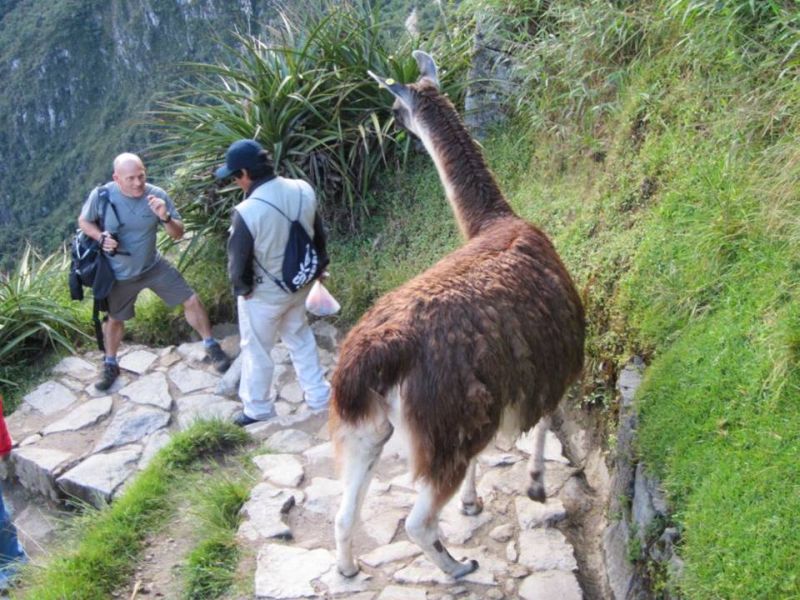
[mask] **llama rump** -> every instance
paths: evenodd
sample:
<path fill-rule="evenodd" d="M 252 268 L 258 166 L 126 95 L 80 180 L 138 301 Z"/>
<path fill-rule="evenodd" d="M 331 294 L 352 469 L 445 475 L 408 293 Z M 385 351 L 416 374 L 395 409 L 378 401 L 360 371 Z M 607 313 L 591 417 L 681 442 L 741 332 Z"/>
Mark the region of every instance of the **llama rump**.
<path fill-rule="evenodd" d="M 414 51 L 421 75 L 417 83 L 405 85 L 368 73 L 395 96 L 393 111 L 397 123 L 419 138 L 434 161 L 466 243 L 425 272 L 379 299 L 352 329 L 342 344 L 338 366 L 333 376 L 330 426 L 344 488 L 342 502 L 335 520 L 338 570 L 347 577 L 359 572 L 352 550 L 353 532 L 376 461 L 396 425 L 408 432 L 410 467 L 420 490 L 405 524 L 407 534 L 440 569 L 457 579 L 478 567 L 476 560 L 455 561 L 438 535 L 438 514 L 462 483 L 462 512 L 476 515 L 483 508 L 475 488 L 475 458 L 502 428 L 520 434 L 551 413 L 582 369 L 585 324 L 582 304 L 570 276 L 545 233 L 518 217 L 505 200 L 476 143 L 470 137 L 453 105 L 439 90 L 435 63 L 428 54 Z M 529 470 L 531 479 L 528 496 L 544 502 L 542 451 L 545 427 L 537 427 Z"/>

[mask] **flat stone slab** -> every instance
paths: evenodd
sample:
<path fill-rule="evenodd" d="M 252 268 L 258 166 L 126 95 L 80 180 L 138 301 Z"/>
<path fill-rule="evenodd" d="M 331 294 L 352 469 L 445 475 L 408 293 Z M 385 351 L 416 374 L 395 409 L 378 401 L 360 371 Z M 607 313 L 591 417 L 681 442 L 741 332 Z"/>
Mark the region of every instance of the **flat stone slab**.
<path fill-rule="evenodd" d="M 310 582 L 319 578 L 334 567 L 334 555 L 326 549 L 308 550 L 287 545 L 273 544 L 265 544 L 258 553 L 255 580 L 255 593 L 257 598 L 273 599 L 277 600 L 312 597 L 320 597 Z"/>
<path fill-rule="evenodd" d="M 303 431 L 295 429 L 284 429 L 269 436 L 266 440 L 265 445 L 274 452 L 281 453 L 301 453 L 310 448 L 314 443 L 311 436 Z"/>
<path fill-rule="evenodd" d="M 553 529 L 542 529 L 522 530 L 519 535 L 519 563 L 528 567 L 535 571 L 558 570 L 571 571 L 577 569 L 577 564 L 572 547 L 560 531 Z"/>
<path fill-rule="evenodd" d="M 181 430 L 185 430 L 198 420 L 212 420 L 217 419 L 229 422 L 235 412 L 241 410 L 241 403 L 211 394 L 196 394 L 189 396 L 184 396 L 176 401 L 178 426 Z"/>
<path fill-rule="evenodd" d="M 77 401 L 77 398 L 73 392 L 65 386 L 55 381 L 47 381 L 36 388 L 23 398 L 23 402 L 44 415 L 51 415 L 67 408 Z"/>
<path fill-rule="evenodd" d="M 341 501 L 342 487 L 340 481 L 321 477 L 315 477 L 309 486 L 305 488 L 306 498 L 304 509 L 313 512 L 325 515 L 329 518 L 333 518 L 338 510 Z"/>
<path fill-rule="evenodd" d="M 414 543 L 407 541 L 401 541 L 379 547 L 367 554 L 359 557 L 360 561 L 369 566 L 374 567 L 379 567 L 392 562 L 409 560 L 418 556 L 422 553 L 421 549 Z"/>
<path fill-rule="evenodd" d="M 169 391 L 167 379 L 164 373 L 156 372 L 142 377 L 121 389 L 120 388 L 119 394 L 138 404 L 146 404 L 153 405 L 165 410 L 170 410 L 173 401 Z"/>
<path fill-rule="evenodd" d="M 575 575 L 571 571 L 549 570 L 534 573 L 526 578 L 519 587 L 519 598 L 526 600 L 582 600 L 583 595 Z"/>
<path fill-rule="evenodd" d="M 381 592 L 377 599 L 378 600 L 426 600 L 427 596 L 427 591 L 423 588 L 416 588 L 408 586 L 403 586 L 391 585 L 385 587 Z"/>
<path fill-rule="evenodd" d="M 284 522 L 283 518 L 295 504 L 303 502 L 304 496 L 303 492 L 275 487 L 265 482 L 256 486 L 251 492 L 249 500 L 243 505 L 241 512 L 244 517 L 243 521 L 239 528 L 237 535 L 252 542 L 277 538 L 282 539 L 289 539 L 293 538 L 291 528 Z"/>
<path fill-rule="evenodd" d="M 563 503 L 558 498 L 548 498 L 546 503 L 535 502 L 526 497 L 516 497 L 515 504 L 518 521 L 521 529 L 532 529 L 538 527 L 551 526 L 560 521 L 566 518 L 567 514 Z"/>
<path fill-rule="evenodd" d="M 128 370 L 141 375 L 147 372 L 154 362 L 159 358 L 157 354 L 146 350 L 136 350 L 126 354 L 120 359 L 119 364 L 120 368 Z"/>
<path fill-rule="evenodd" d="M 108 415 L 111 411 L 113 402 L 111 396 L 107 396 L 90 400 L 79 405 L 71 411 L 63 418 L 49 425 L 42 430 L 43 435 L 67 431 L 76 431 L 95 424 L 102 418 Z"/>
<path fill-rule="evenodd" d="M 562 444 L 555 434 L 551 431 L 547 431 L 545 439 L 545 449 L 544 454 L 545 460 L 569 464 L 569 460 L 564 457 Z M 515 444 L 516 448 L 527 455 L 531 454 L 533 447 L 533 429 L 518 438 Z"/>
<path fill-rule="evenodd" d="M 64 374 L 79 380 L 84 381 L 94 378 L 97 374 L 97 367 L 91 363 L 79 357 L 74 356 L 70 356 L 62 359 L 53 369 L 53 373 Z"/>
<path fill-rule="evenodd" d="M 297 487 L 304 480 L 304 469 L 300 460 L 292 454 L 264 454 L 253 458 L 253 461 L 261 471 L 263 478 L 280 487 Z"/>
<path fill-rule="evenodd" d="M 15 474 L 26 489 L 40 493 L 54 500 L 58 500 L 59 494 L 55 479 L 64 465 L 74 458 L 72 454 L 61 450 L 41 447 L 32 445 L 14 449 L 11 454 Z"/>
<path fill-rule="evenodd" d="M 440 529 L 446 541 L 452 544 L 462 545 L 472 538 L 477 530 L 488 523 L 493 520 L 494 516 L 492 512 L 488 510 L 484 510 L 477 515 L 468 516 L 463 514 L 460 510 L 461 503 L 457 494 L 445 507 L 442 511 L 439 523 Z"/>
<path fill-rule="evenodd" d="M 171 416 L 169 412 L 150 406 L 126 405 L 118 411 L 102 436 L 95 446 L 94 451 L 96 452 L 140 441 L 148 435 L 166 426 Z"/>
<path fill-rule="evenodd" d="M 124 448 L 112 453 L 104 454 L 95 454 L 68 471 L 57 480 L 60 487 L 67 494 L 87 502 L 99 508 L 110 501 L 116 489 L 125 482 L 136 469 L 136 464 L 142 452 L 141 446 Z"/>
<path fill-rule="evenodd" d="M 179 389 L 182 394 L 186 394 L 203 389 L 215 387 L 220 378 L 217 376 L 202 370 L 191 368 L 182 362 L 169 370 L 169 378 Z"/>

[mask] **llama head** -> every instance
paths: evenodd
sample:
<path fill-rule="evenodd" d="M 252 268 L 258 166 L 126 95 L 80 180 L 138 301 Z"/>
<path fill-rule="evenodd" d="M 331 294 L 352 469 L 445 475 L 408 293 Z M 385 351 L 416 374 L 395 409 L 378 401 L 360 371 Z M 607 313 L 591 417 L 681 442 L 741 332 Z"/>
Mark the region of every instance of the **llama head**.
<path fill-rule="evenodd" d="M 430 104 L 430 100 L 439 99 L 447 102 L 443 95 L 439 95 L 439 84 L 436 64 L 431 56 L 420 50 L 415 50 L 412 54 L 416 60 L 420 71 L 420 76 L 416 83 L 410 84 L 403 84 L 390 79 L 386 79 L 368 70 L 368 74 L 395 97 L 395 101 L 392 107 L 393 114 L 398 125 L 409 131 L 418 137 L 424 139 L 426 128 L 424 124 L 425 105 Z"/>

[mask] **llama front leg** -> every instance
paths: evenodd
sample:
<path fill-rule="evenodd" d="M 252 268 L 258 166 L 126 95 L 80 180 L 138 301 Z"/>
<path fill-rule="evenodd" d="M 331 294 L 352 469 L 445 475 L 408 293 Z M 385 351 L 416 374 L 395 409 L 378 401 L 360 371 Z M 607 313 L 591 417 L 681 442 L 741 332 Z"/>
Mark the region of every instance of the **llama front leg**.
<path fill-rule="evenodd" d="M 439 495 L 430 484 L 426 483 L 422 487 L 413 508 L 406 521 L 405 527 L 409 538 L 413 541 L 423 550 L 427 557 L 445 573 L 455 578 L 461 577 L 475 571 L 478 567 L 478 562 L 474 560 L 467 560 L 460 562 L 454 559 L 441 542 L 438 530 L 438 521 L 443 502 L 437 499 Z"/>
<path fill-rule="evenodd" d="M 550 417 L 542 417 L 534 428 L 532 453 L 528 465 L 528 469 L 531 480 L 527 493 L 530 499 L 542 503 L 546 501 L 546 493 L 544 483 L 544 452 L 546 435 L 550 425 Z"/>
<path fill-rule="evenodd" d="M 342 425 L 337 434 L 337 451 L 341 461 L 342 470 L 343 496 L 335 521 L 335 536 L 337 551 L 337 567 L 340 573 L 347 577 L 355 576 L 359 570 L 352 552 L 353 530 L 358 519 L 365 494 L 384 445 L 394 431 L 388 420 L 383 420 L 378 424 L 367 421 L 356 426 Z"/>
<path fill-rule="evenodd" d="M 460 498 L 461 502 L 461 512 L 466 515 L 471 516 L 477 515 L 481 513 L 483 509 L 483 500 L 477 495 L 476 486 L 476 469 L 477 461 L 474 457 L 468 466 L 464 481 L 462 485 Z"/>

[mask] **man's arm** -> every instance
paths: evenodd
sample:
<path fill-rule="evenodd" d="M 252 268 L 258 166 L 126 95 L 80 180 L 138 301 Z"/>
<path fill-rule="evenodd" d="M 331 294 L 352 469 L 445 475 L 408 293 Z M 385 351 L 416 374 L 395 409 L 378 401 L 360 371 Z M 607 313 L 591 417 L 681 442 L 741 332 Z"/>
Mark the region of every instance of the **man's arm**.
<path fill-rule="evenodd" d="M 158 196 L 151 194 L 147 197 L 150 210 L 156 215 L 164 226 L 166 233 L 175 241 L 179 240 L 183 237 L 184 231 L 184 226 L 181 220 L 173 218 L 166 201 Z"/>
<path fill-rule="evenodd" d="M 233 289 L 234 295 L 249 297 L 254 287 L 254 269 L 253 265 L 254 247 L 254 240 L 241 215 L 234 209 L 233 214 L 231 232 L 228 242 L 228 273 Z"/>

